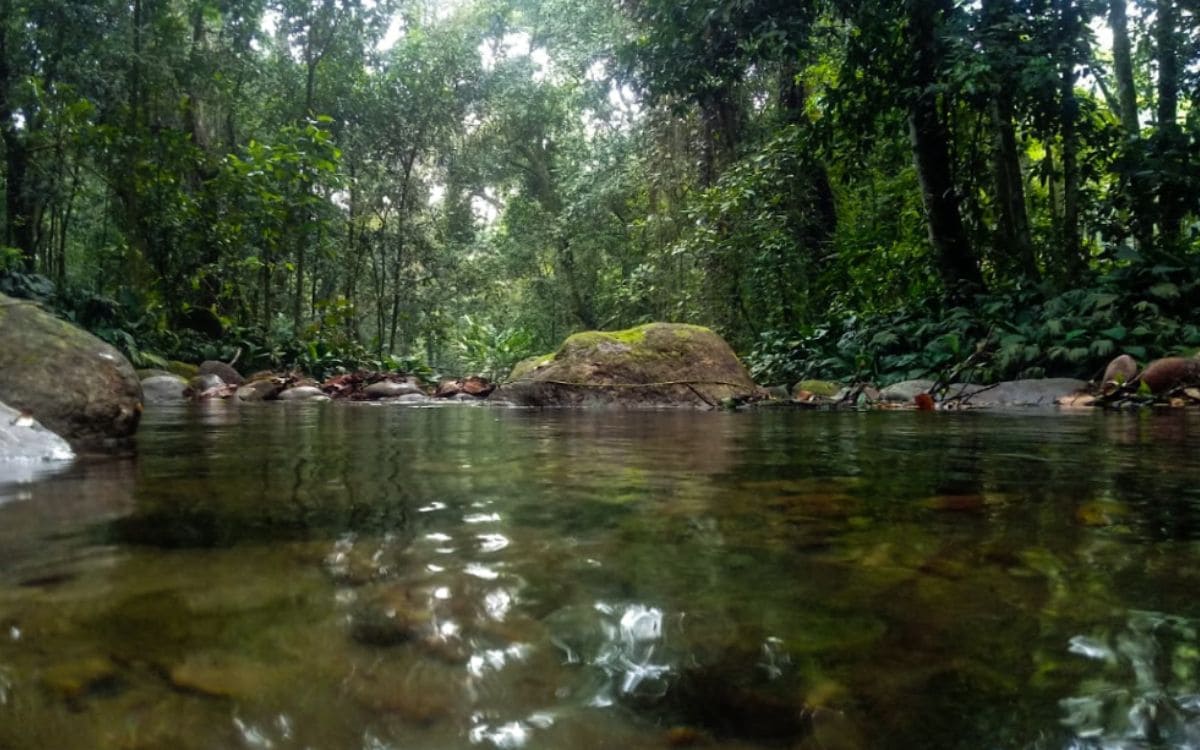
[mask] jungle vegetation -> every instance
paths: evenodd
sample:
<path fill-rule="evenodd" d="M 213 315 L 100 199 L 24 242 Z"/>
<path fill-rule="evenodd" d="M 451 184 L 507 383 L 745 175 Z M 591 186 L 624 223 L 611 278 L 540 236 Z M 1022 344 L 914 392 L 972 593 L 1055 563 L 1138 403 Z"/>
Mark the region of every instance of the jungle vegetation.
<path fill-rule="evenodd" d="M 1200 348 L 1200 169 L 1200 3 L 1189 0 L 457 0 L 0 0 L 0 175 L 3 189 L 0 291 L 41 300 L 126 351 L 139 366 L 243 354 L 246 367 L 300 367 L 317 374 L 355 366 L 502 373 L 522 356 L 553 349 L 569 332 L 668 320 L 715 326 L 745 357 L 762 383 L 809 377 L 893 380 L 945 370 L 975 353 L 979 377 L 1091 374 L 1119 350 L 1144 358 Z"/>

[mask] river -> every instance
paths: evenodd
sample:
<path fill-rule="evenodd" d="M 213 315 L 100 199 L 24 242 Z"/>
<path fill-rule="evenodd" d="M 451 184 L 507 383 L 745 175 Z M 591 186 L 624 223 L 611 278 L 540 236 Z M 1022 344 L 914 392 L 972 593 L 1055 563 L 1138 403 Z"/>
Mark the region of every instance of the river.
<path fill-rule="evenodd" d="M 418 408 L 372 404 L 212 404 L 147 411 L 134 457 L 79 461 L 30 483 L 0 486 L 0 750 L 288 748 L 379 750 L 426 748 L 823 748 L 1019 748 L 1028 750 L 1196 747 L 1200 738 L 1200 415 L 1193 413 L 751 413 L 535 411 L 465 406 Z"/>

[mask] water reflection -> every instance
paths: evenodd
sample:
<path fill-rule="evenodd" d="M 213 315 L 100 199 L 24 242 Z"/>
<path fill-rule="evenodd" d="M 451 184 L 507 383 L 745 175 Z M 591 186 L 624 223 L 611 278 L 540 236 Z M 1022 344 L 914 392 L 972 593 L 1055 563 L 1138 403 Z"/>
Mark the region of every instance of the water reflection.
<path fill-rule="evenodd" d="M 1017 748 L 1184 747 L 1196 744 L 1200 658 L 1193 593 L 1200 581 L 1200 433 L 1191 414 L 1062 418 L 1027 415 L 828 415 L 628 414 L 362 408 L 326 404 L 282 409 L 235 407 L 148 415 L 139 460 L 79 467 L 28 488 L 36 501 L 0 503 L 0 747 L 549 748 L 708 746 L 727 748 Z"/>

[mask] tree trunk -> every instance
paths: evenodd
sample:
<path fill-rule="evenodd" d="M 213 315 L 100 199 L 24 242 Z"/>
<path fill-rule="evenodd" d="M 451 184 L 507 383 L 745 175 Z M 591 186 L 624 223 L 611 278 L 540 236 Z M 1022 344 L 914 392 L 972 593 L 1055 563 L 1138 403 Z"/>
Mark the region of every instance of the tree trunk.
<path fill-rule="evenodd" d="M 993 95 L 989 113 L 992 125 L 993 145 L 993 174 L 996 194 L 997 222 L 995 241 L 997 258 L 1015 266 L 1027 278 L 1037 278 L 1038 270 L 1031 238 L 1020 159 L 1019 145 L 1014 124 L 1013 77 L 1012 65 L 1004 62 L 1011 54 L 1010 50 L 1019 42 L 1009 24 L 1014 11 L 1012 0 L 983 0 L 981 8 L 983 19 L 983 42 L 993 76 Z"/>
<path fill-rule="evenodd" d="M 937 28 L 943 8 L 935 7 L 935 3 L 918 0 L 909 4 L 908 43 L 914 57 L 913 81 L 918 92 L 909 105 L 909 130 L 915 165 L 921 189 L 929 238 L 937 258 L 938 270 L 948 293 L 953 297 L 962 297 L 983 288 L 982 277 L 964 228 L 960 212 L 960 200 L 952 179 L 948 132 L 939 115 L 936 89 L 938 56 Z"/>
<path fill-rule="evenodd" d="M 832 238 L 837 226 L 837 214 L 834 195 L 825 165 L 814 160 L 810 165 L 809 178 L 817 216 L 818 241 L 823 243 Z M 792 125 L 800 125 L 804 120 L 804 110 L 807 99 L 807 94 L 804 84 L 798 80 L 798 69 L 790 62 L 784 62 L 780 72 L 779 105 L 782 121 Z"/>
<path fill-rule="evenodd" d="M 1013 122 L 1013 105 L 1011 96 L 1006 92 L 997 92 L 992 104 L 991 112 L 994 134 L 994 166 L 998 211 L 997 237 L 1001 253 L 1015 256 L 1020 272 L 1028 278 L 1037 278 L 1039 273 L 1032 242 L 1024 189 L 1024 177 L 1021 169 L 1019 147 Z"/>
<path fill-rule="evenodd" d="M 1140 131 L 1130 40 L 1127 22 L 1127 0 L 1110 0 L 1109 22 L 1113 37 L 1114 72 L 1116 81 L 1120 120 L 1128 138 L 1138 139 Z"/>
<path fill-rule="evenodd" d="M 1078 13 L 1073 0 L 1060 0 L 1060 15 L 1063 32 L 1060 78 L 1060 134 L 1062 142 L 1063 204 L 1061 238 L 1066 270 L 1070 278 L 1077 278 L 1086 268 L 1086 260 L 1082 253 L 1079 219 L 1079 182 L 1077 124 L 1079 106 L 1075 95 L 1076 65 L 1075 43 L 1078 31 Z"/>
<path fill-rule="evenodd" d="M 3 246 L 19 248 L 26 271 L 34 271 L 36 264 L 36 247 L 34 239 L 34 209 L 28 184 L 29 155 L 23 134 L 17 129 L 15 119 L 16 109 L 13 99 L 13 89 L 18 75 L 10 58 L 13 51 L 9 36 L 10 3 L 4 1 L 0 6 L 0 139 L 3 143 L 5 155 L 5 218 L 2 242 Z"/>
<path fill-rule="evenodd" d="M 1158 130 L 1155 139 L 1159 160 L 1165 167 L 1161 172 L 1157 193 L 1160 232 L 1163 249 L 1170 249 L 1177 246 L 1186 203 L 1186 187 L 1181 184 L 1180 173 L 1188 170 L 1185 153 L 1186 145 L 1177 120 L 1180 77 L 1178 54 L 1179 9 L 1174 0 L 1159 0 L 1154 31 L 1158 72 L 1156 116 Z"/>

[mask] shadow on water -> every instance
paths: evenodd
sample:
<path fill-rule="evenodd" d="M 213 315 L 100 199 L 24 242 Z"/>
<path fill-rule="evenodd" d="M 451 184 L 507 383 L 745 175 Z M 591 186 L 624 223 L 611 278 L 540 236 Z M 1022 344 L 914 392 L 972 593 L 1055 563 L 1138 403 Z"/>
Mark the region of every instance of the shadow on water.
<path fill-rule="evenodd" d="M 423 409 L 343 404 L 214 405 L 148 414 L 137 460 L 79 464 L 60 475 L 4 492 L 0 508 L 0 748 L 520 748 L 655 748 L 690 745 L 729 748 L 1126 748 L 1195 746 L 1200 698 L 1195 593 L 1200 577 L 1200 420 L 1189 414 L 768 414 L 544 412 L 482 408 Z"/>

